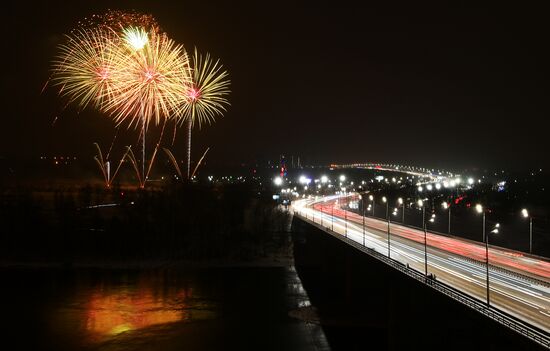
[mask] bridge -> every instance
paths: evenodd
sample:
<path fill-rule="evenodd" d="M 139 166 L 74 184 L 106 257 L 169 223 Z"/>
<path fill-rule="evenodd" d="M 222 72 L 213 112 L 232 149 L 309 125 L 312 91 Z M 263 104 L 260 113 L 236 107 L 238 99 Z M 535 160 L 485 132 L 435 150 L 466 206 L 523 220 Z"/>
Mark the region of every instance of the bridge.
<path fill-rule="evenodd" d="M 550 262 L 543 258 L 464 239 L 427 231 L 425 228 L 417 228 L 385 220 L 378 219 L 350 211 L 349 204 L 361 201 L 361 195 L 357 193 L 345 193 L 329 196 L 303 198 L 292 203 L 292 210 L 295 216 L 321 229 L 328 234 L 381 261 L 405 274 L 521 334 L 546 348 L 550 348 Z"/>

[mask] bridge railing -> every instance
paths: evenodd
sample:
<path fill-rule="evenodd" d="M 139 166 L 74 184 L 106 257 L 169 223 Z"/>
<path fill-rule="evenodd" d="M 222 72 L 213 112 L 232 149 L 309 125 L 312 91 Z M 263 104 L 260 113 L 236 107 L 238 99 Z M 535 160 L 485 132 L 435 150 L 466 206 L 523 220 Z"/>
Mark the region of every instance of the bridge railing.
<path fill-rule="evenodd" d="M 461 291 L 422 273 L 411 267 L 393 259 L 389 258 L 385 255 L 378 252 L 372 248 L 367 247 L 345 236 L 317 223 L 311 216 L 305 215 L 298 210 L 293 213 L 303 220 L 323 230 L 332 236 L 377 259 L 383 262 L 418 281 L 479 312 L 491 319 L 507 327 L 520 334 L 545 347 L 550 349 L 550 336 L 546 333 L 532 326 L 509 314 L 487 304 Z"/>

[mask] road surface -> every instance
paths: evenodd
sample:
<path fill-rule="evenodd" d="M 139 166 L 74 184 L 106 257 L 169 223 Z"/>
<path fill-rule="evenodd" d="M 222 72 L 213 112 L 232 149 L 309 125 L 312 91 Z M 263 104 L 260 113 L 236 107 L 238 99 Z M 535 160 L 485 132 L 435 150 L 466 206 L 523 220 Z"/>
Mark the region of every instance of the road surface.
<path fill-rule="evenodd" d="M 550 262 L 518 252 L 490 247 L 489 252 L 490 268 L 489 272 L 490 300 L 491 305 L 520 319 L 546 332 L 550 332 Z M 486 281 L 485 244 L 430 233 L 426 235 L 428 251 L 428 274 L 433 274 L 440 281 L 484 302 L 487 298 Z M 363 216 L 344 210 L 337 205 L 337 195 L 318 200 L 308 199 L 295 201 L 292 206 L 295 212 L 333 231 L 387 256 L 388 252 L 388 222 Z M 423 273 L 425 269 L 424 231 L 392 223 L 390 223 L 390 257 Z"/>

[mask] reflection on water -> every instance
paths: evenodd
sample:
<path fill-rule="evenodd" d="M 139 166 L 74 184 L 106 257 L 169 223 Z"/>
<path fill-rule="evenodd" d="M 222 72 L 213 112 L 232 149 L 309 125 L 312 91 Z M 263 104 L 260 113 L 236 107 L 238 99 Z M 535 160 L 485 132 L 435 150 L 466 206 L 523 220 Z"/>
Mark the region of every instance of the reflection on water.
<path fill-rule="evenodd" d="M 53 310 L 48 315 L 47 323 L 55 339 L 60 340 L 67 340 L 68 345 L 76 347 L 100 348 L 107 343 L 115 342 L 124 344 L 153 335 L 159 337 L 170 337 L 181 331 L 182 324 L 216 318 L 217 305 L 213 300 L 201 294 L 194 275 L 188 273 L 182 274 L 152 271 L 148 272 L 107 272 L 86 273 L 80 272 L 70 279 L 55 277 L 63 284 L 56 287 L 56 297 L 53 304 Z"/>
<path fill-rule="evenodd" d="M 301 317 L 304 313 L 294 313 L 301 307 L 310 305 L 295 270 L 277 268 L 209 268 L 190 270 L 151 270 L 133 271 L 111 270 L 9 270 L 0 272 L 5 277 L 0 301 L 5 303 L 3 319 L 9 322 L 5 334 L 9 340 L 3 344 L 18 345 L 13 350 L 110 350 L 224 350 L 229 349 L 252 350 L 324 350 L 327 344 L 320 326 L 306 322 L 309 318 L 291 318 L 288 313 Z"/>
<path fill-rule="evenodd" d="M 129 289 L 125 288 L 115 292 L 104 292 L 99 289 L 90 295 L 85 314 L 86 329 L 93 338 L 120 334 L 127 331 L 144 328 L 157 324 L 176 322 L 188 318 L 188 314 L 186 310 L 186 299 L 192 295 L 192 289 L 187 290 L 173 291 L 172 295 L 160 297 L 154 295 L 151 287 L 141 286 L 136 289 Z"/>

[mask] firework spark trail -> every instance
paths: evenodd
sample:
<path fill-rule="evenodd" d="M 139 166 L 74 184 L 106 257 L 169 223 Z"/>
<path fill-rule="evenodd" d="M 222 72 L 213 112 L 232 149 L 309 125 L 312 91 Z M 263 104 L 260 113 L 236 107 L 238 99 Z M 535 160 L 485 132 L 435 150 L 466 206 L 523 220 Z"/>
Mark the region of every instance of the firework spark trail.
<path fill-rule="evenodd" d="M 106 162 L 104 161 L 101 149 L 98 143 L 94 143 L 95 147 L 97 148 L 98 154 L 99 155 L 94 156 L 94 159 L 98 165 L 103 175 L 105 182 L 106 186 L 109 187 L 110 185 L 110 179 L 106 166 Z"/>
<path fill-rule="evenodd" d="M 116 139 L 118 134 L 119 128 L 116 128 L 114 137 L 113 138 L 112 142 L 106 156 L 107 161 L 108 160 Z"/>
<path fill-rule="evenodd" d="M 156 157 L 157 152 L 160 146 L 164 133 L 164 132 L 166 125 L 167 120 L 165 120 L 163 126 L 161 130 L 160 136 L 152 155 L 148 168 L 145 179 L 147 179 L 149 175 L 153 164 Z"/>
<path fill-rule="evenodd" d="M 131 151 L 131 146 L 127 146 L 126 149 L 127 149 L 126 156 L 131 162 L 133 166 L 136 173 L 137 178 L 141 188 L 144 188 L 145 185 L 141 177 L 137 160 L 132 150 Z"/>
<path fill-rule="evenodd" d="M 200 55 L 195 47 L 194 57 L 193 55 L 190 70 L 191 82 L 186 88 L 184 100 L 178 112 L 178 119 L 180 123 L 187 122 L 188 133 L 187 134 L 187 178 L 190 179 L 191 175 L 191 146 L 192 128 L 195 123 L 199 123 L 199 128 L 204 122 L 212 123 L 217 115 L 222 116 L 226 109 L 226 107 L 229 103 L 225 96 L 229 94 L 230 81 L 228 78 L 228 74 L 218 60 L 212 61 L 208 53 L 204 56 Z"/>
<path fill-rule="evenodd" d="M 174 130 L 172 138 L 172 142 L 171 145 L 173 146 L 175 142 L 177 129 L 177 123 L 178 122 L 174 123 Z"/>
<path fill-rule="evenodd" d="M 176 171 L 180 178 L 183 180 L 183 176 L 180 168 L 173 154 L 169 149 L 165 148 L 163 148 L 163 149 L 168 156 Z"/>
<path fill-rule="evenodd" d="M 114 172 L 112 177 L 111 178 L 111 183 L 113 182 L 121 167 L 123 163 L 127 156 L 130 149 L 128 148 L 120 160 L 117 167 Z"/>
<path fill-rule="evenodd" d="M 191 178 L 193 178 L 195 176 L 196 172 L 201 164 L 201 163 L 206 155 L 210 149 L 210 147 L 208 147 L 199 160 L 193 171 L 192 175 L 191 173 Z"/>

